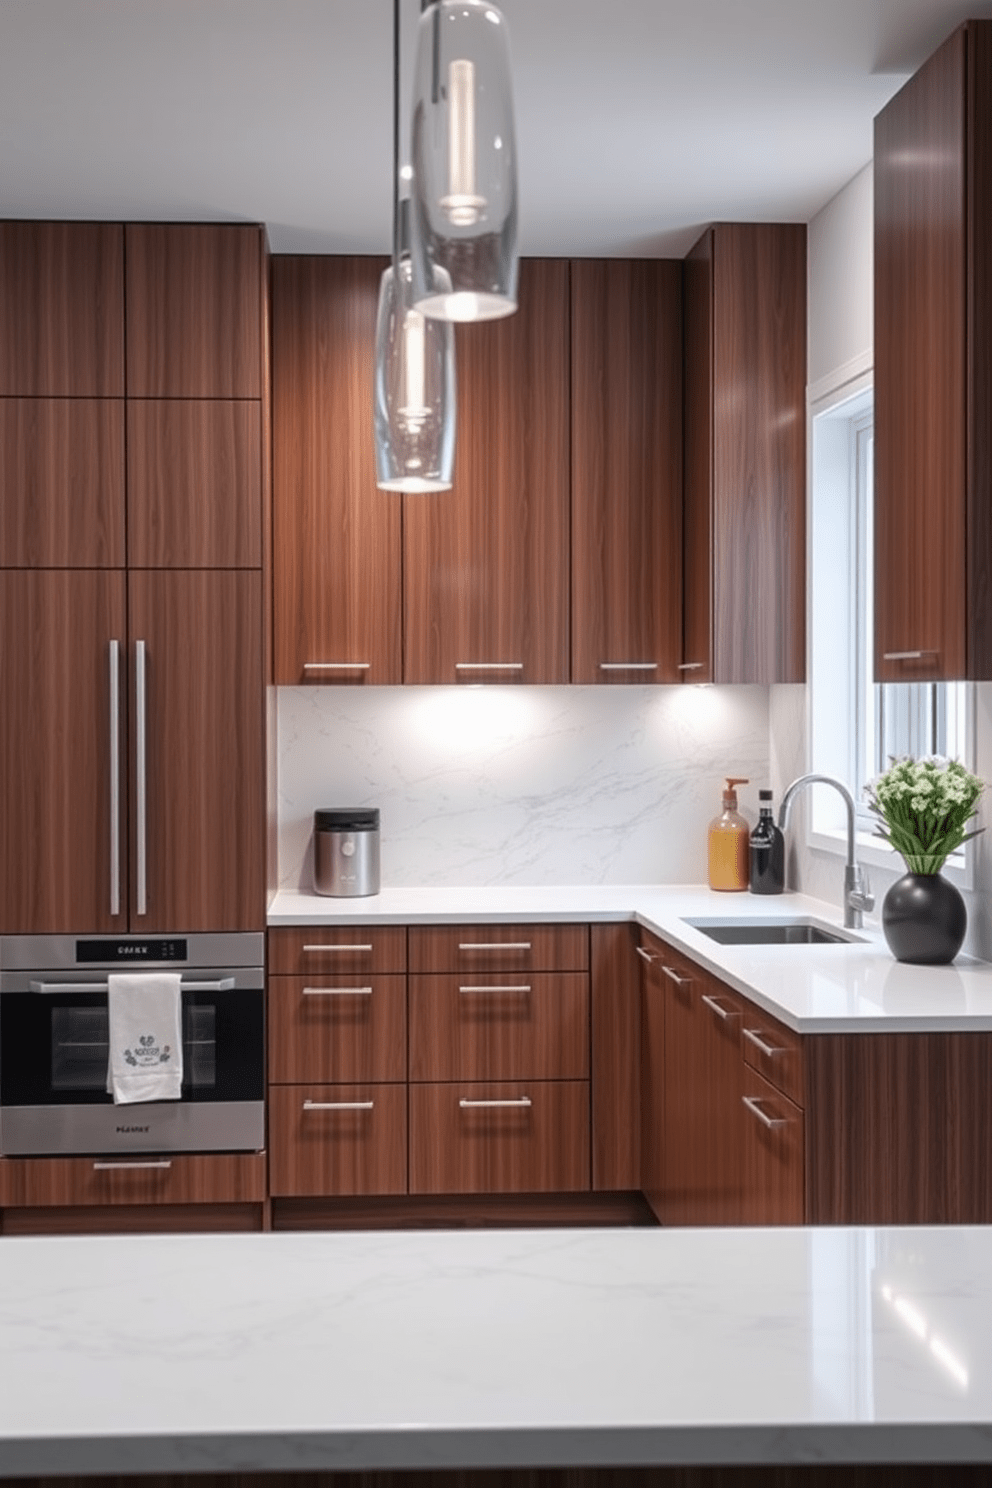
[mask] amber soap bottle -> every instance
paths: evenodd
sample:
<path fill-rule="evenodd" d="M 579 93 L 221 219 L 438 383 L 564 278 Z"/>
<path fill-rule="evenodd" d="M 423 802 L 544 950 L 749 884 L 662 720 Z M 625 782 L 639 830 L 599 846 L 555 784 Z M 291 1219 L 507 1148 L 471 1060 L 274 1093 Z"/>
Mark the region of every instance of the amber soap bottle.
<path fill-rule="evenodd" d="M 711 889 L 725 891 L 746 891 L 749 886 L 749 827 L 747 821 L 738 811 L 736 786 L 749 783 L 746 778 L 727 777 L 723 797 L 723 812 L 711 821 L 708 831 L 708 879 Z"/>

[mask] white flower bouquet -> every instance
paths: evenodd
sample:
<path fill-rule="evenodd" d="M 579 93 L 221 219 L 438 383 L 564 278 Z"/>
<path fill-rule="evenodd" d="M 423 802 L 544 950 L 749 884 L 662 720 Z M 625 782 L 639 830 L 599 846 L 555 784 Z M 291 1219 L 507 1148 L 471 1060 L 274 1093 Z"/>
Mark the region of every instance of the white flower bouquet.
<path fill-rule="evenodd" d="M 933 756 L 918 760 L 907 757 L 895 760 L 887 771 L 864 788 L 869 808 L 884 824 L 877 833 L 902 855 L 910 872 L 925 875 L 937 874 L 949 854 L 984 829 L 965 832 L 966 823 L 976 814 L 985 783 L 956 761 Z"/>

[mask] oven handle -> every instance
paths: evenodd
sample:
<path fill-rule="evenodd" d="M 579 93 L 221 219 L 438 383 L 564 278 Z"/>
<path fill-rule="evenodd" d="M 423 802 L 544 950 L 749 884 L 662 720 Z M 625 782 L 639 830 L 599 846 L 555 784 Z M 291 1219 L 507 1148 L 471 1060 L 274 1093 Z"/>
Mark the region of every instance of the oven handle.
<path fill-rule="evenodd" d="M 92 982 L 51 982 L 31 979 L 29 985 L 32 992 L 44 994 L 57 994 L 67 992 L 91 993 L 108 991 L 108 984 L 107 980 Z M 235 989 L 235 977 L 225 977 L 216 980 L 204 981 L 180 981 L 180 991 L 202 992 L 223 991 Z"/>

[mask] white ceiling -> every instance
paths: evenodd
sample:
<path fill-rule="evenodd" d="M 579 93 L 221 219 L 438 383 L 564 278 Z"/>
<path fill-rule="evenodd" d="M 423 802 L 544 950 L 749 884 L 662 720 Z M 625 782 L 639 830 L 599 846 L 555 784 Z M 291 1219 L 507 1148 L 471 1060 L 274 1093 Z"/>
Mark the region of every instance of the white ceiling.
<path fill-rule="evenodd" d="M 0 216 L 265 221 L 274 252 L 368 252 L 389 250 L 392 166 L 392 0 L 0 0 Z M 502 0 L 512 45 L 521 183 L 521 251 L 531 254 L 682 254 L 709 220 L 808 219 L 872 156 L 872 117 L 916 66 L 967 15 L 992 16 L 992 5 L 936 0 Z M 403 0 L 404 63 L 411 62 L 419 0 Z"/>

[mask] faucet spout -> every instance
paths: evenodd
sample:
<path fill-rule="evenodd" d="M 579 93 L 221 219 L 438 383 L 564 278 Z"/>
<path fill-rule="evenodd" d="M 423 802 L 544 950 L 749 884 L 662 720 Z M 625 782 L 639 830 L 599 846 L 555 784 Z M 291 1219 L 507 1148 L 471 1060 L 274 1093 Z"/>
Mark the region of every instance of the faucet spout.
<path fill-rule="evenodd" d="M 863 912 L 872 910 L 874 905 L 867 874 L 855 858 L 855 808 L 852 794 L 844 784 L 836 778 L 816 773 L 810 773 L 797 778 L 787 787 L 781 802 L 778 825 L 784 831 L 787 825 L 792 802 L 801 789 L 817 783 L 830 785 L 840 793 L 845 804 L 847 819 L 847 851 L 843 905 L 845 928 L 863 928 Z"/>

